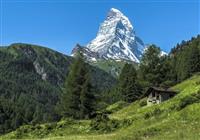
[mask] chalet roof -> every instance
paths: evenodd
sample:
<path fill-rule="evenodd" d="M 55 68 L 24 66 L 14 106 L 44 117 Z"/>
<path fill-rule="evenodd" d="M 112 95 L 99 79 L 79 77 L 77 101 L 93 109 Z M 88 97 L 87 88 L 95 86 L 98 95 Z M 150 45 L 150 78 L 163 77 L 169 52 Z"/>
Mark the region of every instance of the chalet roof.
<path fill-rule="evenodd" d="M 177 92 L 168 88 L 166 89 L 158 87 L 151 87 L 147 90 L 146 95 L 150 94 L 153 90 L 156 91 L 157 91 L 161 94 L 176 94 Z"/>

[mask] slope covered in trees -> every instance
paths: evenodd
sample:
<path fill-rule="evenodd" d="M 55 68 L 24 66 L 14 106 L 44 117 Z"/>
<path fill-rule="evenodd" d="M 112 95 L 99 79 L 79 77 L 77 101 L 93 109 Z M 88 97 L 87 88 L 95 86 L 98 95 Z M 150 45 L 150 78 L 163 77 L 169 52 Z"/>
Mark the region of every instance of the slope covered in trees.
<path fill-rule="evenodd" d="M 62 54 L 46 48 L 38 46 L 26 44 L 14 44 L 7 47 L 1 47 L 0 50 L 0 112 L 0 133 L 4 133 L 15 129 L 21 125 L 30 123 L 33 124 L 52 121 L 58 120 L 60 116 L 56 113 L 55 107 L 60 98 L 60 97 L 65 79 L 68 73 L 69 67 L 74 59 Z M 92 83 L 99 92 L 105 89 L 110 87 L 116 80 L 105 72 L 95 67 L 89 66 L 92 74 Z"/>
<path fill-rule="evenodd" d="M 193 37 L 191 40 L 187 41 L 183 41 L 179 44 L 176 45 L 171 51 L 169 55 L 170 57 L 173 70 L 173 79 L 177 82 L 179 82 L 191 76 L 193 73 L 198 72 L 200 71 L 200 35 L 196 36 L 198 37 Z"/>

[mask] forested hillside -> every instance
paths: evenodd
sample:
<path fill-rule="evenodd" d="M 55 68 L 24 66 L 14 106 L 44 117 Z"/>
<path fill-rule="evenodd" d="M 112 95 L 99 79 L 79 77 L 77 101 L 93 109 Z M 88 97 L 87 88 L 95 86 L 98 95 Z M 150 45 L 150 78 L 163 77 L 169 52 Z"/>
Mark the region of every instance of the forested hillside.
<path fill-rule="evenodd" d="M 175 46 L 171 51 L 169 55 L 170 55 L 172 66 L 173 72 L 173 77 L 176 82 L 179 82 L 191 76 L 193 73 L 198 72 L 200 71 L 200 35 L 196 36 L 198 37 L 192 37 L 191 40 L 185 41 L 183 41 Z"/>
<path fill-rule="evenodd" d="M 62 90 L 65 79 L 68 73 L 68 70 L 73 60 L 73 58 L 54 51 L 44 47 L 26 44 L 13 44 L 7 47 L 0 47 L 0 133 L 5 133 L 17 128 L 21 125 L 30 123 L 32 124 L 44 122 L 54 121 L 60 118 L 56 111 L 55 107 L 59 100 Z M 92 75 L 93 84 L 98 92 L 100 92 L 105 89 L 106 89 L 116 82 L 114 78 L 105 72 L 95 67 L 90 66 L 91 71 L 93 76 Z"/>

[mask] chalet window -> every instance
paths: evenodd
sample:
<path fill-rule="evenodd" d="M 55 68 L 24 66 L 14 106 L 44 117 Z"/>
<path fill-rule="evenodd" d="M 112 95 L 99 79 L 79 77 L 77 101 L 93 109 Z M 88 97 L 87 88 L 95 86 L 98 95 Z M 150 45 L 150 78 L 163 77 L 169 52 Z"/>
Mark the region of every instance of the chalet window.
<path fill-rule="evenodd" d="M 155 97 L 155 92 L 152 92 L 152 97 Z"/>
<path fill-rule="evenodd" d="M 170 94 L 170 96 L 169 94 L 170 98 L 174 96 L 175 95 Z"/>
<path fill-rule="evenodd" d="M 156 99 L 159 100 L 159 95 L 157 95 Z"/>

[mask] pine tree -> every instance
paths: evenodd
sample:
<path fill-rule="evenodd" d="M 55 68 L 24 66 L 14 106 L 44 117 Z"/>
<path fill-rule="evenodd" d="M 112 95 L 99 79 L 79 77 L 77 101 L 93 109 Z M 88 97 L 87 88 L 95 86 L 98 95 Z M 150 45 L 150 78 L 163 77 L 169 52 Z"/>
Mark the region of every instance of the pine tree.
<path fill-rule="evenodd" d="M 84 76 L 85 81 L 82 87 L 80 98 L 81 103 L 80 110 L 80 118 L 90 118 L 91 114 L 95 111 L 95 104 L 94 106 L 95 97 L 94 95 L 92 86 L 90 80 L 90 76 L 88 72 L 86 71 L 84 72 L 86 72 Z M 86 70 L 87 70 L 87 68 L 83 69 Z"/>
<path fill-rule="evenodd" d="M 140 75 L 140 79 L 144 81 L 145 81 L 149 82 L 146 84 L 149 86 L 157 86 L 161 83 L 159 75 L 160 66 L 161 58 L 161 53 L 160 48 L 159 48 L 154 45 L 149 46 L 148 48 L 143 55 L 139 68 Z"/>
<path fill-rule="evenodd" d="M 121 73 L 120 75 L 118 87 L 118 94 L 122 95 L 121 96 L 121 100 L 122 99 L 127 102 L 132 102 L 136 100 L 141 96 L 141 92 L 140 87 L 137 80 L 137 73 L 134 66 L 131 64 L 125 64 L 124 68 L 123 68 Z"/>
<path fill-rule="evenodd" d="M 68 76 L 65 83 L 65 87 L 61 100 L 61 112 L 62 116 L 68 116 L 72 117 L 76 119 L 81 119 L 90 117 L 90 114 L 94 111 L 93 104 L 93 103 L 95 99 L 93 95 L 93 88 L 91 84 L 90 75 L 90 71 L 88 67 L 88 64 L 85 63 L 84 60 L 81 55 L 78 55 L 71 67 Z"/>
<path fill-rule="evenodd" d="M 193 73 L 200 72 L 200 48 L 199 50 L 198 46 L 194 45 L 190 47 L 189 57 L 188 60 L 188 68 L 189 70 L 188 69 L 189 73 L 190 77 Z"/>

